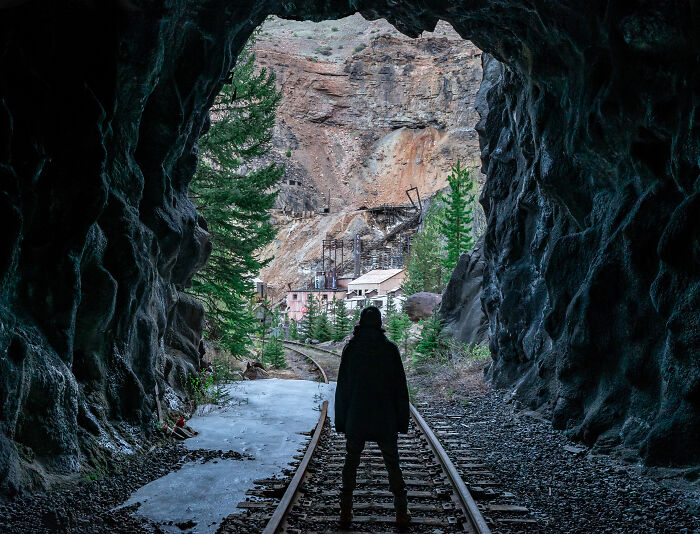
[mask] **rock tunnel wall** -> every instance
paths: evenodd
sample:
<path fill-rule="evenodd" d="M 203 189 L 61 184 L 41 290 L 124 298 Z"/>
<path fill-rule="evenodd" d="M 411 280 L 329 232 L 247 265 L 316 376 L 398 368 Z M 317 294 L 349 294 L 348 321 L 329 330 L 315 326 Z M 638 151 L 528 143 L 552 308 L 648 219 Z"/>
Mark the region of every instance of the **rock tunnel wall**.
<path fill-rule="evenodd" d="M 589 442 L 602 438 L 640 449 L 650 463 L 698 461 L 700 385 L 700 220 L 698 106 L 698 32 L 700 14 L 692 3 L 535 1 L 308 2 L 199 0 L 181 1 L 47 2 L 18 0 L 0 16 L 0 304 L 0 483 L 3 493 L 40 485 L 46 473 L 72 473 L 91 461 L 98 463 L 131 433 L 146 430 L 154 419 L 156 383 L 167 401 L 178 387 L 178 377 L 197 367 L 203 310 L 182 292 L 209 252 L 206 225 L 187 198 L 187 187 L 195 167 L 198 137 L 207 129 L 207 112 L 245 39 L 267 14 L 321 20 L 360 12 L 368 18 L 385 17 L 405 34 L 416 35 L 442 18 L 494 58 L 485 58 L 479 129 L 487 183 L 482 199 L 489 221 L 484 247 L 484 296 L 494 361 L 490 373 L 496 384 L 513 387 L 529 405 L 552 408 L 554 424 Z"/>

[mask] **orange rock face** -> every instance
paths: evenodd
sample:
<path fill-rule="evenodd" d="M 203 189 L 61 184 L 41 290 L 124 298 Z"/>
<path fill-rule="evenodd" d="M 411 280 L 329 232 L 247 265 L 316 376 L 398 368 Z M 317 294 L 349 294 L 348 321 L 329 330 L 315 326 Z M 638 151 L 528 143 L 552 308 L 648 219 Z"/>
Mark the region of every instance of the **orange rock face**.
<path fill-rule="evenodd" d="M 271 158 L 286 165 L 287 171 L 277 204 L 276 221 L 280 230 L 279 238 L 263 254 L 276 257 L 260 275 L 265 282 L 280 289 L 305 284 L 321 259 L 321 240 L 325 237 L 346 239 L 349 246 L 355 232 L 375 239 L 392 230 L 391 225 L 379 225 L 358 208 L 409 203 L 405 190 L 415 185 L 424 199 L 445 187 L 449 169 L 459 158 L 478 173 L 478 139 L 474 127 L 478 119 L 473 104 L 481 79 L 481 51 L 468 41 L 464 41 L 446 24 L 440 23 L 435 31 L 414 40 L 399 34 L 385 21 L 367 21 L 358 15 L 345 19 L 317 24 L 273 19 L 264 25 L 255 47 L 258 66 L 273 69 L 283 96 L 278 115 Z M 329 207 L 329 214 L 318 213 Z M 349 247 L 345 258 L 353 254 Z"/>

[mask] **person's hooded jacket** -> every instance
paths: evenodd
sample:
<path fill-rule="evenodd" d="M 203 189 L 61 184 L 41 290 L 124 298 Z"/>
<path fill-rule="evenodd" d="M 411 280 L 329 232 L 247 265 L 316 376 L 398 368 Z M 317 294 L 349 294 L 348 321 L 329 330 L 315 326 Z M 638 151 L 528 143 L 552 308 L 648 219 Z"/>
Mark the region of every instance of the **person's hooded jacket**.
<path fill-rule="evenodd" d="M 355 329 L 354 335 L 344 348 L 339 371 L 335 399 L 335 426 L 337 431 L 357 439 L 376 441 L 395 439 L 397 433 L 407 433 L 409 422 L 409 400 L 405 374 L 397 346 L 386 338 L 381 327 L 381 315 L 377 308 L 371 307 L 364 310 L 359 324 Z"/>

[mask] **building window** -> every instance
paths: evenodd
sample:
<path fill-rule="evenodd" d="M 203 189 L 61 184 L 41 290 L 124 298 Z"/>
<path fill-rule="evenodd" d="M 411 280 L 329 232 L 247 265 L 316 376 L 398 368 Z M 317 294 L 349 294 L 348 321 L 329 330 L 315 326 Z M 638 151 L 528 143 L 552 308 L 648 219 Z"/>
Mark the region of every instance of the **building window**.
<path fill-rule="evenodd" d="M 358 289 L 357 292 L 357 294 L 361 296 L 362 294 L 363 289 L 362 291 L 362 289 Z"/>
<path fill-rule="evenodd" d="M 322 297 L 323 300 L 328 300 L 328 296 L 327 294 L 323 294 Z"/>
<path fill-rule="evenodd" d="M 292 298 L 293 300 L 297 300 L 298 299 L 298 295 L 296 294 L 292 294 Z"/>

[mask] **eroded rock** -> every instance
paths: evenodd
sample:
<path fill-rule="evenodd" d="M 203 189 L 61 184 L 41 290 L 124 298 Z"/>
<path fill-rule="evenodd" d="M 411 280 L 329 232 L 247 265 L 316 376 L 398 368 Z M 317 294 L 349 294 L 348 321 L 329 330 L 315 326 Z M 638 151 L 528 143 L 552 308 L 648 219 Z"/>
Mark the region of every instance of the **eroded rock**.
<path fill-rule="evenodd" d="M 338 18 L 359 11 L 368 18 L 385 17 L 406 35 L 416 36 L 442 19 L 496 59 L 486 59 L 478 128 L 487 183 L 481 198 L 489 220 L 484 243 L 484 307 L 488 315 L 494 361 L 490 374 L 497 386 L 519 384 L 518 395 L 531 406 L 549 406 L 556 426 L 589 443 L 614 433 L 625 446 L 639 449 L 647 461 L 661 463 L 698 462 L 700 427 L 700 266 L 698 79 L 697 13 L 691 2 L 618 4 L 513 0 L 509 2 L 342 2 L 319 0 L 310 2 L 195 0 L 186 3 L 140 2 L 57 4 L 15 1 L 0 17 L 0 250 L 0 490 L 40 485 L 39 463 L 47 473 L 75 471 L 104 448 L 93 439 L 94 421 L 78 415 L 81 404 L 115 437 L 117 420 L 146 431 L 155 415 L 154 391 L 169 358 L 164 342 L 180 291 L 207 254 L 196 234 L 202 226 L 187 195 L 208 110 L 246 39 L 268 14 L 308 19 Z"/>

